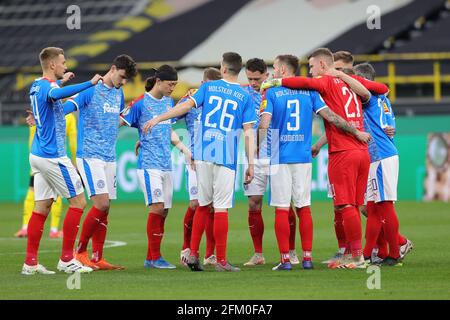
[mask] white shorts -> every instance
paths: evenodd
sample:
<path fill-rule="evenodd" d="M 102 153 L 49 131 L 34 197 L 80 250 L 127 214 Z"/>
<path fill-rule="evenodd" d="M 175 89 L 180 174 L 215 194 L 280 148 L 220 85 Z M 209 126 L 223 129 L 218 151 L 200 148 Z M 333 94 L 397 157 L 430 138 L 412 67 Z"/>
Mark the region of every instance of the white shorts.
<path fill-rule="evenodd" d="M 267 183 L 269 176 L 270 159 L 255 159 L 254 172 L 254 177 L 250 184 L 246 185 L 244 183 L 244 196 L 252 196 L 256 195 L 263 196 L 267 188 Z M 244 169 L 244 175 L 247 168 L 247 164 Z"/>
<path fill-rule="evenodd" d="M 198 200 L 198 192 L 197 175 L 196 171 L 193 170 L 190 165 L 186 165 L 185 173 L 186 175 L 186 187 L 189 194 L 189 200 Z"/>
<path fill-rule="evenodd" d="M 200 206 L 205 206 L 213 203 L 214 208 L 223 209 L 233 208 L 233 206 L 235 179 L 235 170 L 233 170 L 224 166 L 209 162 L 198 160 L 195 161 L 198 183 L 198 200 Z"/>
<path fill-rule="evenodd" d="M 366 199 L 368 201 L 380 202 L 383 201 L 397 201 L 397 189 L 399 169 L 399 160 L 397 155 L 391 157 L 376 161 L 370 164 L 369 176 L 367 188 Z"/>
<path fill-rule="evenodd" d="M 34 179 L 35 201 L 47 200 L 52 198 L 56 200 L 57 195 L 70 199 L 82 193 L 83 193 L 83 186 L 80 177 L 72 163 L 67 156 L 58 158 L 44 158 L 31 154 L 30 154 L 29 159 L 32 172 Z"/>
<path fill-rule="evenodd" d="M 164 208 L 168 209 L 172 207 L 173 186 L 172 179 L 172 171 L 165 171 L 154 169 L 137 169 L 137 173 L 142 191 L 143 191 L 146 205 L 148 206 L 155 203 L 164 203 Z"/>
<path fill-rule="evenodd" d="M 77 158 L 76 161 L 78 170 L 80 174 L 89 197 L 101 194 L 109 194 L 109 199 L 113 200 L 117 198 L 116 173 L 116 162 L 106 162 L 100 159 L 88 158 Z"/>
<path fill-rule="evenodd" d="M 299 208 L 311 205 L 312 163 L 296 163 L 294 164 L 279 164 L 270 166 L 270 205 L 278 207 L 289 207 L 292 202 L 295 207 Z M 274 170 L 278 172 L 276 174 L 272 174 Z"/>

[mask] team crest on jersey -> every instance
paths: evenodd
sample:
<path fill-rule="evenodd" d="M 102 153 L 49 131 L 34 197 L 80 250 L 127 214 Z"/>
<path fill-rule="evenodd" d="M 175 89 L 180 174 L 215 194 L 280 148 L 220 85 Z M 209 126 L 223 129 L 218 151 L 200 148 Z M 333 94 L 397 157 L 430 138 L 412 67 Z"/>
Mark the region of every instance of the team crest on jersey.
<path fill-rule="evenodd" d="M 104 188 L 105 186 L 105 182 L 103 180 L 99 180 L 97 183 L 97 187 L 100 189 Z"/>
<path fill-rule="evenodd" d="M 161 197 L 162 193 L 161 189 L 158 188 L 153 191 L 153 195 L 156 197 Z"/>
<path fill-rule="evenodd" d="M 198 188 L 194 186 L 190 188 L 190 192 L 192 195 L 196 195 L 198 192 Z"/>

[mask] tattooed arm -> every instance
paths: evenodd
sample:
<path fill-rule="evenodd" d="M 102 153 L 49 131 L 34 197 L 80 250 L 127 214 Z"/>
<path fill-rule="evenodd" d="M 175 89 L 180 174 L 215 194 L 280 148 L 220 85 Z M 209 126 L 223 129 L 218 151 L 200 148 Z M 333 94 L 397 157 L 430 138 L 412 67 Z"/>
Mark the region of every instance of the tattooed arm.
<path fill-rule="evenodd" d="M 328 108 L 323 108 L 318 113 L 321 117 L 338 128 L 352 135 L 357 139 L 362 142 L 367 143 L 371 138 L 370 134 L 366 132 L 357 129 L 351 125 L 341 117 Z"/>

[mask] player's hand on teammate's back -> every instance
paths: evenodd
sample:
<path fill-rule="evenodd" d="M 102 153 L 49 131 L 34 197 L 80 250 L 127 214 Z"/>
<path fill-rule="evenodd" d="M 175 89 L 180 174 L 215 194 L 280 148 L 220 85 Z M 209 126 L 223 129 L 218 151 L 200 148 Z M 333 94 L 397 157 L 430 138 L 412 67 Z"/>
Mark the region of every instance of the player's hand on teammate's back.
<path fill-rule="evenodd" d="M 99 81 L 103 81 L 103 77 L 101 75 L 97 74 L 91 79 L 91 83 L 94 85 L 96 85 Z"/>
<path fill-rule="evenodd" d="M 250 183 L 253 179 L 254 175 L 254 166 L 253 164 L 249 164 L 247 170 L 246 168 L 244 183 L 246 185 Z"/>
<path fill-rule="evenodd" d="M 360 131 L 359 131 L 356 137 L 358 140 L 364 143 L 368 143 L 372 138 L 370 134 L 366 132 Z"/>
<path fill-rule="evenodd" d="M 75 78 L 75 74 L 72 72 L 66 72 L 61 80 L 61 83 L 62 85 L 71 80 L 74 78 Z"/>
<path fill-rule="evenodd" d="M 387 126 L 384 128 L 384 132 L 387 133 L 385 134 L 391 138 L 393 138 L 395 133 L 395 128 L 391 126 Z"/>
<path fill-rule="evenodd" d="M 138 156 L 139 151 L 141 144 L 139 139 L 135 144 L 134 151 L 136 156 Z"/>
<path fill-rule="evenodd" d="M 152 128 L 158 124 L 159 122 L 156 117 L 146 122 L 143 127 L 142 130 L 144 134 L 148 134 L 147 133 L 149 130 L 151 133 Z"/>
<path fill-rule="evenodd" d="M 311 149 L 312 153 L 312 157 L 314 158 L 317 157 L 320 151 L 320 147 L 316 144 L 314 144 Z"/>
<path fill-rule="evenodd" d="M 266 80 L 262 83 L 260 88 L 260 92 L 262 92 L 268 89 L 269 88 L 274 87 L 278 87 L 282 85 L 282 79 L 278 78 L 273 78 L 275 79 L 270 79 Z"/>

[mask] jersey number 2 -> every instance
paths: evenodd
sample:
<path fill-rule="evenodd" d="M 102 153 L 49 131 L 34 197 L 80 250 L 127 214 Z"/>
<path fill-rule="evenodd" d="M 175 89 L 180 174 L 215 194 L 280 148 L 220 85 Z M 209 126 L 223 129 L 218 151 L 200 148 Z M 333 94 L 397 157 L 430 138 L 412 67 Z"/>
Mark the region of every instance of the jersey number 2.
<path fill-rule="evenodd" d="M 206 114 L 205 119 L 205 126 L 207 127 L 214 128 L 218 127 L 216 122 L 211 122 L 211 117 L 218 111 L 222 108 L 219 124 L 219 128 L 224 131 L 231 131 L 233 125 L 234 119 L 234 115 L 227 113 L 228 108 L 230 105 L 233 111 L 237 109 L 238 105 L 236 101 L 225 99 L 225 102 L 220 96 L 210 96 L 209 101 L 208 101 L 210 105 L 214 105 L 214 103 L 217 103 L 215 107 L 211 111 Z M 228 120 L 225 125 L 226 119 Z M 223 103 L 223 109 L 222 106 L 222 101 Z"/>
<path fill-rule="evenodd" d="M 348 92 L 348 98 L 344 107 L 346 115 L 348 119 L 351 118 L 360 117 L 361 113 L 358 101 L 357 96 L 354 92 L 347 87 L 342 87 L 342 93 L 345 97 L 346 96 Z M 352 99 L 354 101 L 356 112 L 354 111 L 350 113 L 349 109 L 350 103 L 351 105 Z"/>

